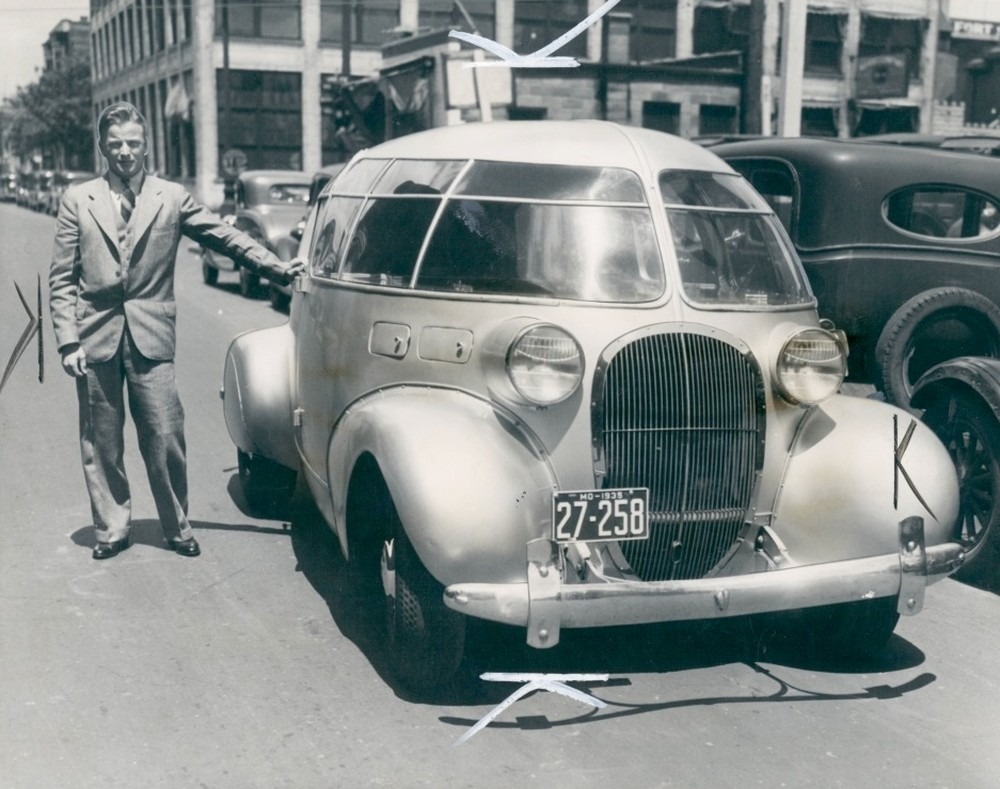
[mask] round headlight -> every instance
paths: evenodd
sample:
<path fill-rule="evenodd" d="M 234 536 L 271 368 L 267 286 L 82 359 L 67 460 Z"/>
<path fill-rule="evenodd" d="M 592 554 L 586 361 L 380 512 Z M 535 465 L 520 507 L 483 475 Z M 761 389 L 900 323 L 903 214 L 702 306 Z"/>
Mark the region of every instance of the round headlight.
<path fill-rule="evenodd" d="M 822 329 L 812 328 L 798 332 L 785 342 L 778 356 L 776 367 L 776 380 L 778 388 L 785 399 L 794 404 L 816 404 L 832 396 L 839 388 L 847 372 L 845 351 L 841 343 L 835 335 Z"/>
<path fill-rule="evenodd" d="M 583 373 L 583 356 L 581 348 L 574 338 L 562 329 L 548 324 L 536 324 L 516 336 L 508 350 L 506 363 L 509 380 L 518 394 L 531 403 L 538 405 L 549 405 L 563 401 L 575 392 L 581 382 Z"/>

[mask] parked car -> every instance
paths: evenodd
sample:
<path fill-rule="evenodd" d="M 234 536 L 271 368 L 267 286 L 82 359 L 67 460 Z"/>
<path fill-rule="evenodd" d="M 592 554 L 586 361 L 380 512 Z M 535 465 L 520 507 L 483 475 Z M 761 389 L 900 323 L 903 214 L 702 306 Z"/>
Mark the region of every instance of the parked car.
<path fill-rule="evenodd" d="M 296 256 L 304 258 L 308 257 L 310 235 L 307 239 L 305 232 L 311 209 L 324 186 L 345 168 L 345 164 L 339 163 L 322 168 L 314 174 L 310 185 L 306 211 L 286 237 L 278 242 L 279 256 L 286 260 Z M 273 308 L 280 311 L 288 311 L 291 298 L 291 286 L 283 283 L 271 282 L 269 286 L 270 301 Z"/>
<path fill-rule="evenodd" d="M 24 172 L 20 174 L 17 184 L 17 189 L 15 199 L 16 205 L 21 207 L 30 208 L 31 198 L 37 178 L 35 172 Z"/>
<path fill-rule="evenodd" d="M 16 173 L 5 173 L 0 179 L 0 201 L 7 202 L 15 202 L 17 197 L 18 177 Z"/>
<path fill-rule="evenodd" d="M 288 247 L 279 243 L 292 229 L 299 220 L 307 203 L 311 178 L 306 173 L 288 170 L 248 170 L 239 175 L 236 186 L 235 211 L 231 220 L 234 225 L 277 254 L 291 258 Z M 238 270 L 240 293 L 248 297 L 255 295 L 260 285 L 259 276 L 237 266 L 234 261 L 202 247 L 201 252 L 203 277 L 206 284 L 213 285 L 217 284 L 219 271 Z"/>
<path fill-rule="evenodd" d="M 448 681 L 460 664 L 468 616 L 518 626 L 534 648 L 555 646 L 563 629 L 725 617 L 802 609 L 809 637 L 822 648 L 849 653 L 881 649 L 900 616 L 920 610 L 925 587 L 957 569 L 964 549 L 949 537 L 959 504 L 956 475 L 947 451 L 930 429 L 891 404 L 837 394 L 846 368 L 843 335 L 820 322 L 802 267 L 771 207 L 724 161 L 692 143 L 649 130 L 592 121 L 465 124 L 413 134 L 361 151 L 316 201 L 308 274 L 295 279 L 289 322 L 236 337 L 226 355 L 223 391 L 225 421 L 237 449 L 240 486 L 249 506 L 277 516 L 300 476 L 354 569 L 342 583 L 367 576 L 384 591 L 388 648 L 398 682 L 419 692 Z"/>
<path fill-rule="evenodd" d="M 53 216 L 58 213 L 58 209 L 65 191 L 70 185 L 95 178 L 95 173 L 89 171 L 61 170 L 54 173 L 47 196 L 45 211 Z"/>
<path fill-rule="evenodd" d="M 872 383 L 891 401 L 918 412 L 947 444 L 961 479 L 961 513 L 954 535 L 968 550 L 961 577 L 981 582 L 1000 575 L 1000 426 L 1000 367 L 992 359 L 1000 355 L 1000 196 L 1000 159 L 917 147 L 829 140 L 771 138 L 715 146 L 711 149 L 744 175 L 772 205 L 791 236 L 818 299 L 820 315 L 831 318 L 850 338 L 852 379 Z"/>
<path fill-rule="evenodd" d="M 846 332 L 851 345 L 851 379 L 874 383 L 893 403 L 908 406 L 916 380 L 937 363 L 960 355 L 1000 356 L 1000 200 L 1000 160 L 933 149 L 809 138 L 763 138 L 753 141 L 717 145 L 711 148 L 749 180 L 777 211 L 799 253 L 819 303 L 819 312 Z"/>
<path fill-rule="evenodd" d="M 54 173 L 52 170 L 44 170 L 36 173 L 28 194 L 28 207 L 35 211 L 43 212 L 47 211 L 50 190 Z"/>

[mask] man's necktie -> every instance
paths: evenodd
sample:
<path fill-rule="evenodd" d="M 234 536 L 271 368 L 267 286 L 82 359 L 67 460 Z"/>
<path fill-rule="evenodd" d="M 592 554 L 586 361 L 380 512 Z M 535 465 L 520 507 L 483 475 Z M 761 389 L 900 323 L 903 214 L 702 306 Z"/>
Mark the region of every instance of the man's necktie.
<path fill-rule="evenodd" d="M 125 224 L 128 224 L 134 210 L 135 204 L 135 194 L 128 183 L 126 182 L 123 187 L 121 194 L 120 205 L 121 216 Z"/>

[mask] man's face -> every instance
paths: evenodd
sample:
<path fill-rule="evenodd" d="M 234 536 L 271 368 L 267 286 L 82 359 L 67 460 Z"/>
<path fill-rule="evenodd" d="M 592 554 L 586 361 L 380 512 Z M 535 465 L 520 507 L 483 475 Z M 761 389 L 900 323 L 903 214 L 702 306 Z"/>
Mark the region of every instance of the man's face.
<path fill-rule="evenodd" d="M 130 180 L 142 170 L 147 149 L 145 130 L 140 123 L 129 121 L 124 123 L 111 125 L 99 146 L 102 155 L 106 158 L 110 171 L 124 180 Z"/>

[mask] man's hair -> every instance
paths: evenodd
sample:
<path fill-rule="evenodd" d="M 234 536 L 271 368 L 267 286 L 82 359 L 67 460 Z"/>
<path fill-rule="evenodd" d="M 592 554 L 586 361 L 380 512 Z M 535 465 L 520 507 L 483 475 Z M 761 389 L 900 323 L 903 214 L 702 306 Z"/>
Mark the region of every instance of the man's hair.
<path fill-rule="evenodd" d="M 128 102 L 121 101 L 111 104 L 102 111 L 98 119 L 98 140 L 104 142 L 110 126 L 131 122 L 137 123 L 142 126 L 145 134 L 147 127 L 146 120 L 135 106 Z"/>

